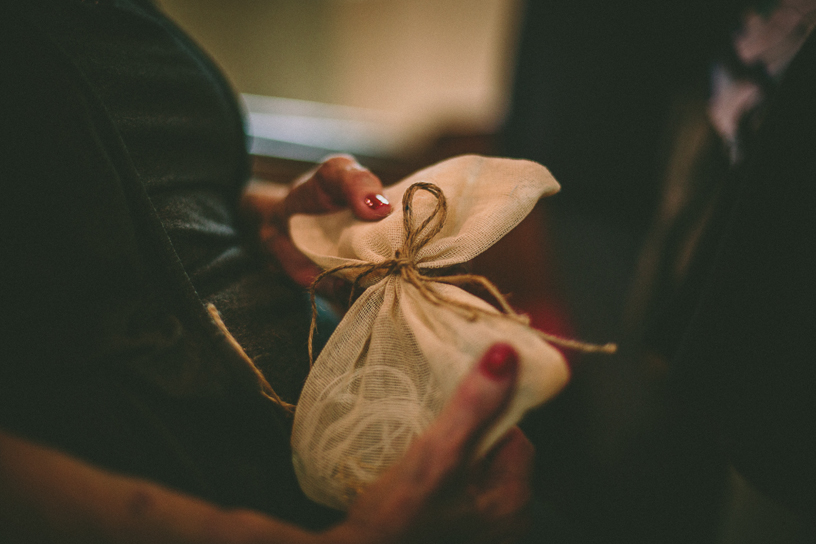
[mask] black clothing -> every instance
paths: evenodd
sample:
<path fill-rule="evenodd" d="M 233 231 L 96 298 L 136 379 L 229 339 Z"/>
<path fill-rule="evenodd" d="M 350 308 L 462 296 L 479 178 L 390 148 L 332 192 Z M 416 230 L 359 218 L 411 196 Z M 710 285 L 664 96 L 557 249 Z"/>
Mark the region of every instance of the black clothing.
<path fill-rule="evenodd" d="M 767 114 L 745 163 L 732 174 L 733 198 L 722 201 L 717 214 L 722 230 L 712 233 L 702 249 L 713 248 L 713 263 L 696 265 L 702 273 L 689 276 L 689 283 L 696 283 L 700 296 L 687 329 L 678 340 L 675 361 L 678 402 L 687 403 L 700 419 L 718 424 L 724 451 L 735 467 L 759 489 L 797 511 L 816 515 L 816 393 L 816 351 L 812 344 L 816 328 L 816 162 L 816 37 L 812 35 L 794 59 L 769 105 Z"/>
<path fill-rule="evenodd" d="M 321 527 L 337 516 L 305 499 L 295 479 L 289 449 L 290 417 L 262 396 L 254 374 L 226 342 L 205 309 L 204 302 L 215 302 L 228 326 L 285 400 L 295 400 L 308 368 L 306 352 L 309 306 L 303 291 L 243 249 L 235 221 L 235 204 L 249 172 L 241 116 L 231 90 L 210 61 L 147 1 L 38 1 L 3 4 L 2 13 L 2 98 L 1 222 L 3 262 L 0 273 L 3 342 L 0 351 L 0 427 L 119 472 L 147 478 L 226 506 L 253 508 L 308 527 Z"/>
<path fill-rule="evenodd" d="M 569 520 L 582 542 L 711 542 L 723 525 L 723 502 L 733 470 L 770 503 L 810 529 L 808 542 L 816 532 L 816 356 L 811 340 L 816 334 L 816 73 L 816 34 L 812 33 L 775 87 L 767 88 L 757 133 L 746 134 L 743 161 L 731 169 L 722 143 L 709 127 L 710 141 L 683 173 L 668 171 L 667 176 L 687 175 L 705 187 L 692 187 L 695 199 L 690 205 L 673 192 L 667 196 L 676 209 L 685 204 L 657 256 L 667 276 L 652 291 L 635 341 L 626 337 L 616 358 L 587 356 L 576 364 L 572 383 L 558 399 L 528 421 L 525 429 L 539 450 L 541 489 Z M 592 62 L 587 50 L 606 53 L 610 34 L 623 35 L 628 28 L 677 34 L 654 20 L 623 18 L 599 31 L 597 26 L 578 30 L 597 40 L 563 46 L 577 23 L 601 20 L 589 1 L 576 4 L 555 9 L 530 3 L 522 44 L 514 107 L 508 127 L 508 153 L 540 160 L 552 168 L 565 190 L 548 207 L 555 247 L 565 253 L 568 298 L 577 294 L 578 334 L 606 340 L 592 320 L 602 316 L 607 330 L 615 330 L 621 313 L 599 293 L 610 290 L 609 272 L 628 245 L 611 236 L 621 225 L 619 214 L 632 224 L 649 216 L 636 181 L 616 179 L 656 156 L 658 138 L 647 141 L 628 131 L 628 125 L 643 118 L 656 125 L 655 102 L 642 103 L 642 97 L 653 91 L 666 103 L 690 82 L 658 77 L 675 72 L 702 79 L 673 54 L 686 54 L 686 42 L 668 44 L 634 31 L 630 40 L 652 43 L 639 49 L 660 60 L 654 71 L 615 71 L 609 67 L 631 66 L 639 57 L 616 64 Z M 706 101 L 693 95 L 695 119 L 705 121 Z M 700 224 L 707 224 L 690 260 L 684 250 L 693 247 Z M 706 48 L 694 63 L 709 66 L 713 50 Z M 679 131 L 678 139 L 698 137 L 702 132 Z M 685 10 L 688 5 L 661 6 L 651 10 Z M 682 29 L 688 40 L 698 41 L 698 34 Z M 622 294 L 627 277 L 612 286 Z M 680 275 L 674 265 L 681 260 L 686 266 Z M 722 24 L 711 27 L 727 38 Z M 621 102 L 622 87 L 632 92 Z M 619 6 L 610 4 L 602 9 L 615 12 Z"/>

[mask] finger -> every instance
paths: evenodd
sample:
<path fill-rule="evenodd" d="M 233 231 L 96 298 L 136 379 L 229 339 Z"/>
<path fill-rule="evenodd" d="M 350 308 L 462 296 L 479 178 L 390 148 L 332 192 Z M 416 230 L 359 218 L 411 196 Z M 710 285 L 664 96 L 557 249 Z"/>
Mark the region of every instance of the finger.
<path fill-rule="evenodd" d="M 486 487 L 494 487 L 498 484 L 509 479 L 516 479 L 524 481 L 528 481 L 532 474 L 534 454 L 534 448 L 532 444 L 519 427 L 512 427 L 493 448 L 487 457 L 488 468 L 486 472 L 485 483 Z"/>
<path fill-rule="evenodd" d="M 518 354 L 509 344 L 495 344 L 485 354 L 476 366 L 464 378 L 448 404 L 432 426 L 412 445 L 406 458 L 406 466 L 415 472 L 414 477 L 430 488 L 438 487 L 447 479 L 467 468 L 476 446 L 489 426 L 503 411 L 509 402 L 515 385 L 518 369 Z"/>
<path fill-rule="evenodd" d="M 353 284 L 345 279 L 334 276 L 325 276 L 316 286 L 316 293 L 332 303 L 342 316 L 350 307 L 354 301 L 355 297 L 359 296 L 359 289 L 352 290 Z"/>
<path fill-rule="evenodd" d="M 287 185 L 263 181 L 252 181 L 245 188 L 241 198 L 239 210 L 243 220 L 253 227 L 272 221 L 282 212 L 283 203 L 291 188 Z"/>
<path fill-rule="evenodd" d="M 264 226 L 260 234 L 262 243 L 266 250 L 276 257 L 277 261 L 286 274 L 301 287 L 309 287 L 320 273 L 320 268 L 298 250 L 289 237 L 278 229 L 275 225 L 270 223 Z"/>
<path fill-rule="evenodd" d="M 512 347 L 506 344 L 496 344 L 489 349 L 472 371 L 466 375 L 451 400 L 432 426 L 411 445 L 402 461 L 394 465 L 373 484 L 351 507 L 351 518 L 371 521 L 372 512 L 376 512 L 388 519 L 408 519 L 433 497 L 438 496 L 448 482 L 469 469 L 471 456 L 476 444 L 486 428 L 502 411 L 508 402 L 515 384 L 518 364 L 518 355 Z"/>
<path fill-rule="evenodd" d="M 530 485 L 534 452 L 533 446 L 518 427 L 514 427 L 499 441 L 484 459 L 481 468 L 485 470 L 476 477 L 470 487 L 474 514 L 484 525 L 482 535 L 485 542 L 515 542 L 528 533 L 532 525 L 531 510 L 532 491 Z"/>
<path fill-rule="evenodd" d="M 351 157 L 344 155 L 330 158 L 323 162 L 318 168 L 307 175 L 304 180 L 293 188 L 286 200 L 285 211 L 287 217 L 297 213 L 324 213 L 338 210 L 348 205 L 358 218 L 365 220 L 376 220 L 381 219 L 391 213 L 391 205 L 382 194 L 382 183 L 376 176 Z"/>
<path fill-rule="evenodd" d="M 530 487 L 534 455 L 534 448 L 518 427 L 513 427 L 500 441 L 486 459 L 488 465 L 475 499 L 477 510 L 484 515 L 496 519 L 515 516 L 529 504 L 532 494 Z"/>

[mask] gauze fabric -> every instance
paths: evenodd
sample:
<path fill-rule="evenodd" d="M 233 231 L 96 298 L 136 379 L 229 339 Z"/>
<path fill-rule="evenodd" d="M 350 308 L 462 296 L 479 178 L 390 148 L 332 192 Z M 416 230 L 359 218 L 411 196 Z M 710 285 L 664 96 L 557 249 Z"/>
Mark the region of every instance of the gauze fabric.
<path fill-rule="evenodd" d="M 359 282 L 366 288 L 344 317 L 313 365 L 296 408 L 292 441 L 294 465 L 302 489 L 311 499 L 338 509 L 347 509 L 357 494 L 403 455 L 411 442 L 436 418 L 464 376 L 494 342 L 510 343 L 520 354 L 520 367 L 517 388 L 506 412 L 490 429 L 479 450 L 484 453 L 529 410 L 555 395 L 566 383 L 570 374 L 563 356 L 526 325 L 502 315 L 488 303 L 458 287 L 440 283 L 428 284 L 441 297 L 481 309 L 476 320 L 456 308 L 431 302 L 413 285 L 397 275 L 372 275 Z M 298 248 L 324 269 L 347 264 L 366 264 L 392 260 L 405 239 L 401 198 L 408 187 L 417 182 L 430 182 L 440 187 L 447 199 L 448 217 L 440 233 L 419 251 L 415 261 L 420 270 L 448 267 L 470 261 L 508 233 L 530 212 L 539 199 L 558 191 L 560 187 L 545 167 L 529 161 L 463 155 L 431 166 L 384 190 L 395 211 L 379 222 L 358 221 L 349 210 L 321 216 L 297 215 L 290 221 L 291 237 Z M 433 196 L 418 190 L 411 203 L 415 222 L 420 223 L 431 214 L 437 202 Z M 353 282 L 363 269 L 344 269 L 336 274 Z"/>

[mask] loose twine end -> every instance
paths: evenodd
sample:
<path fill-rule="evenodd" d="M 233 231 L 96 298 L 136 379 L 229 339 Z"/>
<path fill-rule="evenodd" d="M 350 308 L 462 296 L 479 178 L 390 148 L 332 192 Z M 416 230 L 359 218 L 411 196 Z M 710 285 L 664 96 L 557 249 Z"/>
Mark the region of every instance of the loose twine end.
<path fill-rule="evenodd" d="M 417 256 L 422 248 L 441 231 L 447 218 L 447 203 L 443 192 L 437 185 L 420 181 L 410 186 L 403 195 L 402 203 L 405 238 L 402 247 L 395 251 L 394 258 L 377 263 L 362 263 L 341 265 L 324 271 L 317 276 L 309 288 L 312 314 L 308 343 L 310 365 L 314 364 L 313 344 L 317 321 L 316 286 L 327 276 L 345 270 L 362 270 L 353 282 L 349 302 L 350 306 L 363 279 L 376 275 L 386 276 L 397 274 L 413 286 L 431 303 L 446 306 L 460 312 L 468 319 L 475 320 L 481 315 L 497 315 L 483 309 L 444 297 L 430 287 L 434 282 L 460 286 L 468 284 L 481 286 L 492 296 L 500 307 L 502 316 L 528 326 L 530 322 L 527 316 L 516 312 L 509 304 L 504 296 L 492 282 L 483 276 L 474 274 L 460 274 L 445 276 L 428 276 L 419 269 Z M 582 352 L 612 354 L 618 350 L 615 343 L 600 345 L 564 338 L 533 329 L 540 336 L 546 341 L 559 347 Z M 422 189 L 436 197 L 436 206 L 429 216 L 418 226 L 414 224 L 412 204 L 416 193 Z"/>
<path fill-rule="evenodd" d="M 253 373 L 258 381 L 262 395 L 280 406 L 290 414 L 294 412 L 295 406 L 282 400 L 269 383 L 268 381 L 227 328 L 214 304 L 210 303 L 206 306 L 209 313 L 228 342 L 239 355 Z"/>

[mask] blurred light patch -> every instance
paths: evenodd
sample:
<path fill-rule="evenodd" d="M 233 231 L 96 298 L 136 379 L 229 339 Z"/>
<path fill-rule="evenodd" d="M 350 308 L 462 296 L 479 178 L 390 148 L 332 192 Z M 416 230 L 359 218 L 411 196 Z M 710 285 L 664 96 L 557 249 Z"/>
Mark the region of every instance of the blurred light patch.
<path fill-rule="evenodd" d="M 389 114 L 381 111 L 302 100 L 243 94 L 242 97 L 247 114 L 247 131 L 250 138 L 250 153 L 302 161 L 316 162 L 328 154 L 341 152 L 350 153 L 360 157 L 398 158 L 415 150 L 419 144 L 419 139 L 412 135 L 410 129 Z"/>
<path fill-rule="evenodd" d="M 230 0 L 158 0 L 162 7 L 214 57 L 238 92 L 255 95 L 247 99 L 254 151 L 261 153 L 272 148 L 306 161 L 304 146 L 328 152 L 344 151 L 362 155 L 405 157 L 421 144 L 430 145 L 440 134 L 482 134 L 492 132 L 503 123 L 508 106 L 523 0 Z M 282 97 L 263 101 L 257 96 Z"/>

